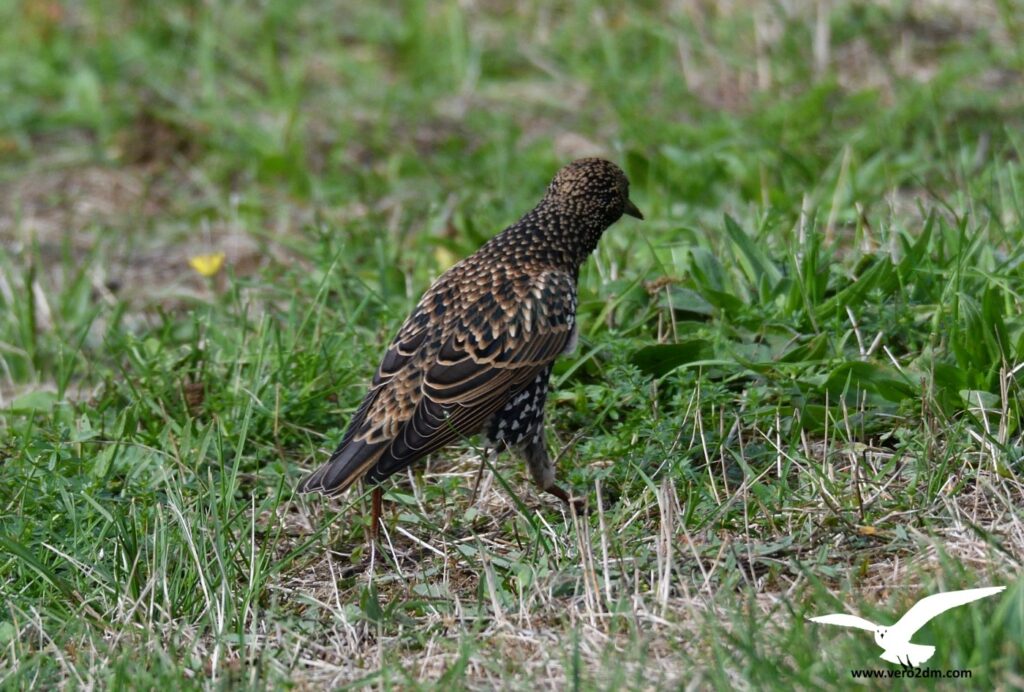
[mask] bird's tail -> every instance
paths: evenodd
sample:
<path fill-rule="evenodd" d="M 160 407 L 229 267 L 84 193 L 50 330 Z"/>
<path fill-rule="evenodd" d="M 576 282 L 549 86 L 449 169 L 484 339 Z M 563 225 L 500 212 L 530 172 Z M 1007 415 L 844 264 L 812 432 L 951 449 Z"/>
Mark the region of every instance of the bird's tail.
<path fill-rule="evenodd" d="M 919 667 L 933 656 L 935 651 L 935 646 L 907 643 L 897 648 L 884 651 L 880 657 L 884 660 L 904 666 Z"/>
<path fill-rule="evenodd" d="M 327 462 L 304 479 L 297 488 L 298 493 L 320 492 L 329 495 L 335 495 L 344 491 L 365 474 L 377 461 L 387 446 L 382 443 L 368 444 L 366 442 L 353 440 L 343 444 L 335 451 Z"/>

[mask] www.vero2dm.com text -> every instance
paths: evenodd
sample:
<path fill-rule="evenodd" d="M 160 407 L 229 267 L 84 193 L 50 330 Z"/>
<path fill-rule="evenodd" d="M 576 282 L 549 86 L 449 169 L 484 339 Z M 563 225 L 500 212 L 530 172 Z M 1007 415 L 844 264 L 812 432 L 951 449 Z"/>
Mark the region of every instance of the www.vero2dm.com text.
<path fill-rule="evenodd" d="M 851 669 L 851 676 L 855 679 L 870 679 L 874 678 L 885 679 L 917 678 L 942 679 L 971 679 L 972 671 L 968 669 L 949 669 L 945 670 L 926 668 L 913 668 L 911 669 L 893 669 L 883 670 Z"/>

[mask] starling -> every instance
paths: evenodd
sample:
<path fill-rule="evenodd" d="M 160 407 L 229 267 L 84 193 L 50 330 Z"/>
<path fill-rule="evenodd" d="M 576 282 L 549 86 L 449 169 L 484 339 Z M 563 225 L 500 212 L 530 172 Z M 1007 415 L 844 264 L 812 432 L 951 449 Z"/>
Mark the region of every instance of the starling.
<path fill-rule="evenodd" d="M 429 288 L 387 349 L 364 400 L 352 418 L 338 448 L 325 464 L 302 481 L 299 492 L 339 493 L 361 478 L 374 485 L 456 440 L 483 433 L 490 448 L 508 447 L 524 457 L 537 486 L 568 503 L 571 498 L 556 484 L 554 465 L 547 452 L 544 428 L 544 406 L 554 359 L 576 348 L 577 285 L 580 267 L 595 249 L 602 233 L 625 213 L 641 220 L 642 214 L 629 198 L 629 183 L 621 168 L 597 157 L 573 161 L 557 173 L 539 204 L 514 224 L 486 242 L 477 252 L 450 268 Z M 380 487 L 374 491 L 374 534 L 380 506 Z"/>

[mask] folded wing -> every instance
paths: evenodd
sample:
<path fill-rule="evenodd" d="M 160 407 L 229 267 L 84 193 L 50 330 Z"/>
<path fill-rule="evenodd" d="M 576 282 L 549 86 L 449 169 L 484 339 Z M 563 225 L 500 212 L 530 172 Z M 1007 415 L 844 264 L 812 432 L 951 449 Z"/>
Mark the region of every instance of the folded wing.
<path fill-rule="evenodd" d="M 531 275 L 522 273 L 512 276 L 499 272 L 486 283 L 462 284 L 441 279 L 425 296 L 393 340 L 378 369 L 369 392 L 349 424 L 341 443 L 327 463 L 304 480 L 299 492 L 339 493 L 363 476 L 373 483 L 380 481 L 455 440 L 475 434 L 485 422 L 566 348 L 572 328 L 575 310 L 575 282 L 570 275 L 554 270 Z"/>

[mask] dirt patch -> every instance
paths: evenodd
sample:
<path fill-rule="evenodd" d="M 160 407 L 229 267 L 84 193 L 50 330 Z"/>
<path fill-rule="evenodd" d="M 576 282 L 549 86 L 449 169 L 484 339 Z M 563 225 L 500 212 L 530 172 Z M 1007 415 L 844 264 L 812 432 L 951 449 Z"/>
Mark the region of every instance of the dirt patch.
<path fill-rule="evenodd" d="M 13 182 L 0 184 L 0 241 L 16 266 L 35 262 L 41 267 L 36 276 L 48 295 L 58 291 L 85 266 L 98 298 L 127 300 L 135 309 L 151 306 L 174 310 L 211 296 L 218 285 L 190 268 L 189 259 L 202 254 L 224 254 L 224 266 L 236 276 L 254 275 L 274 262 L 289 262 L 290 256 L 282 246 L 250 232 L 239 221 L 182 219 L 173 197 L 192 184 L 178 169 L 158 169 L 151 165 L 133 165 L 119 168 L 89 165 L 34 171 Z M 289 233 L 293 224 L 289 221 L 286 228 L 276 230 Z"/>

